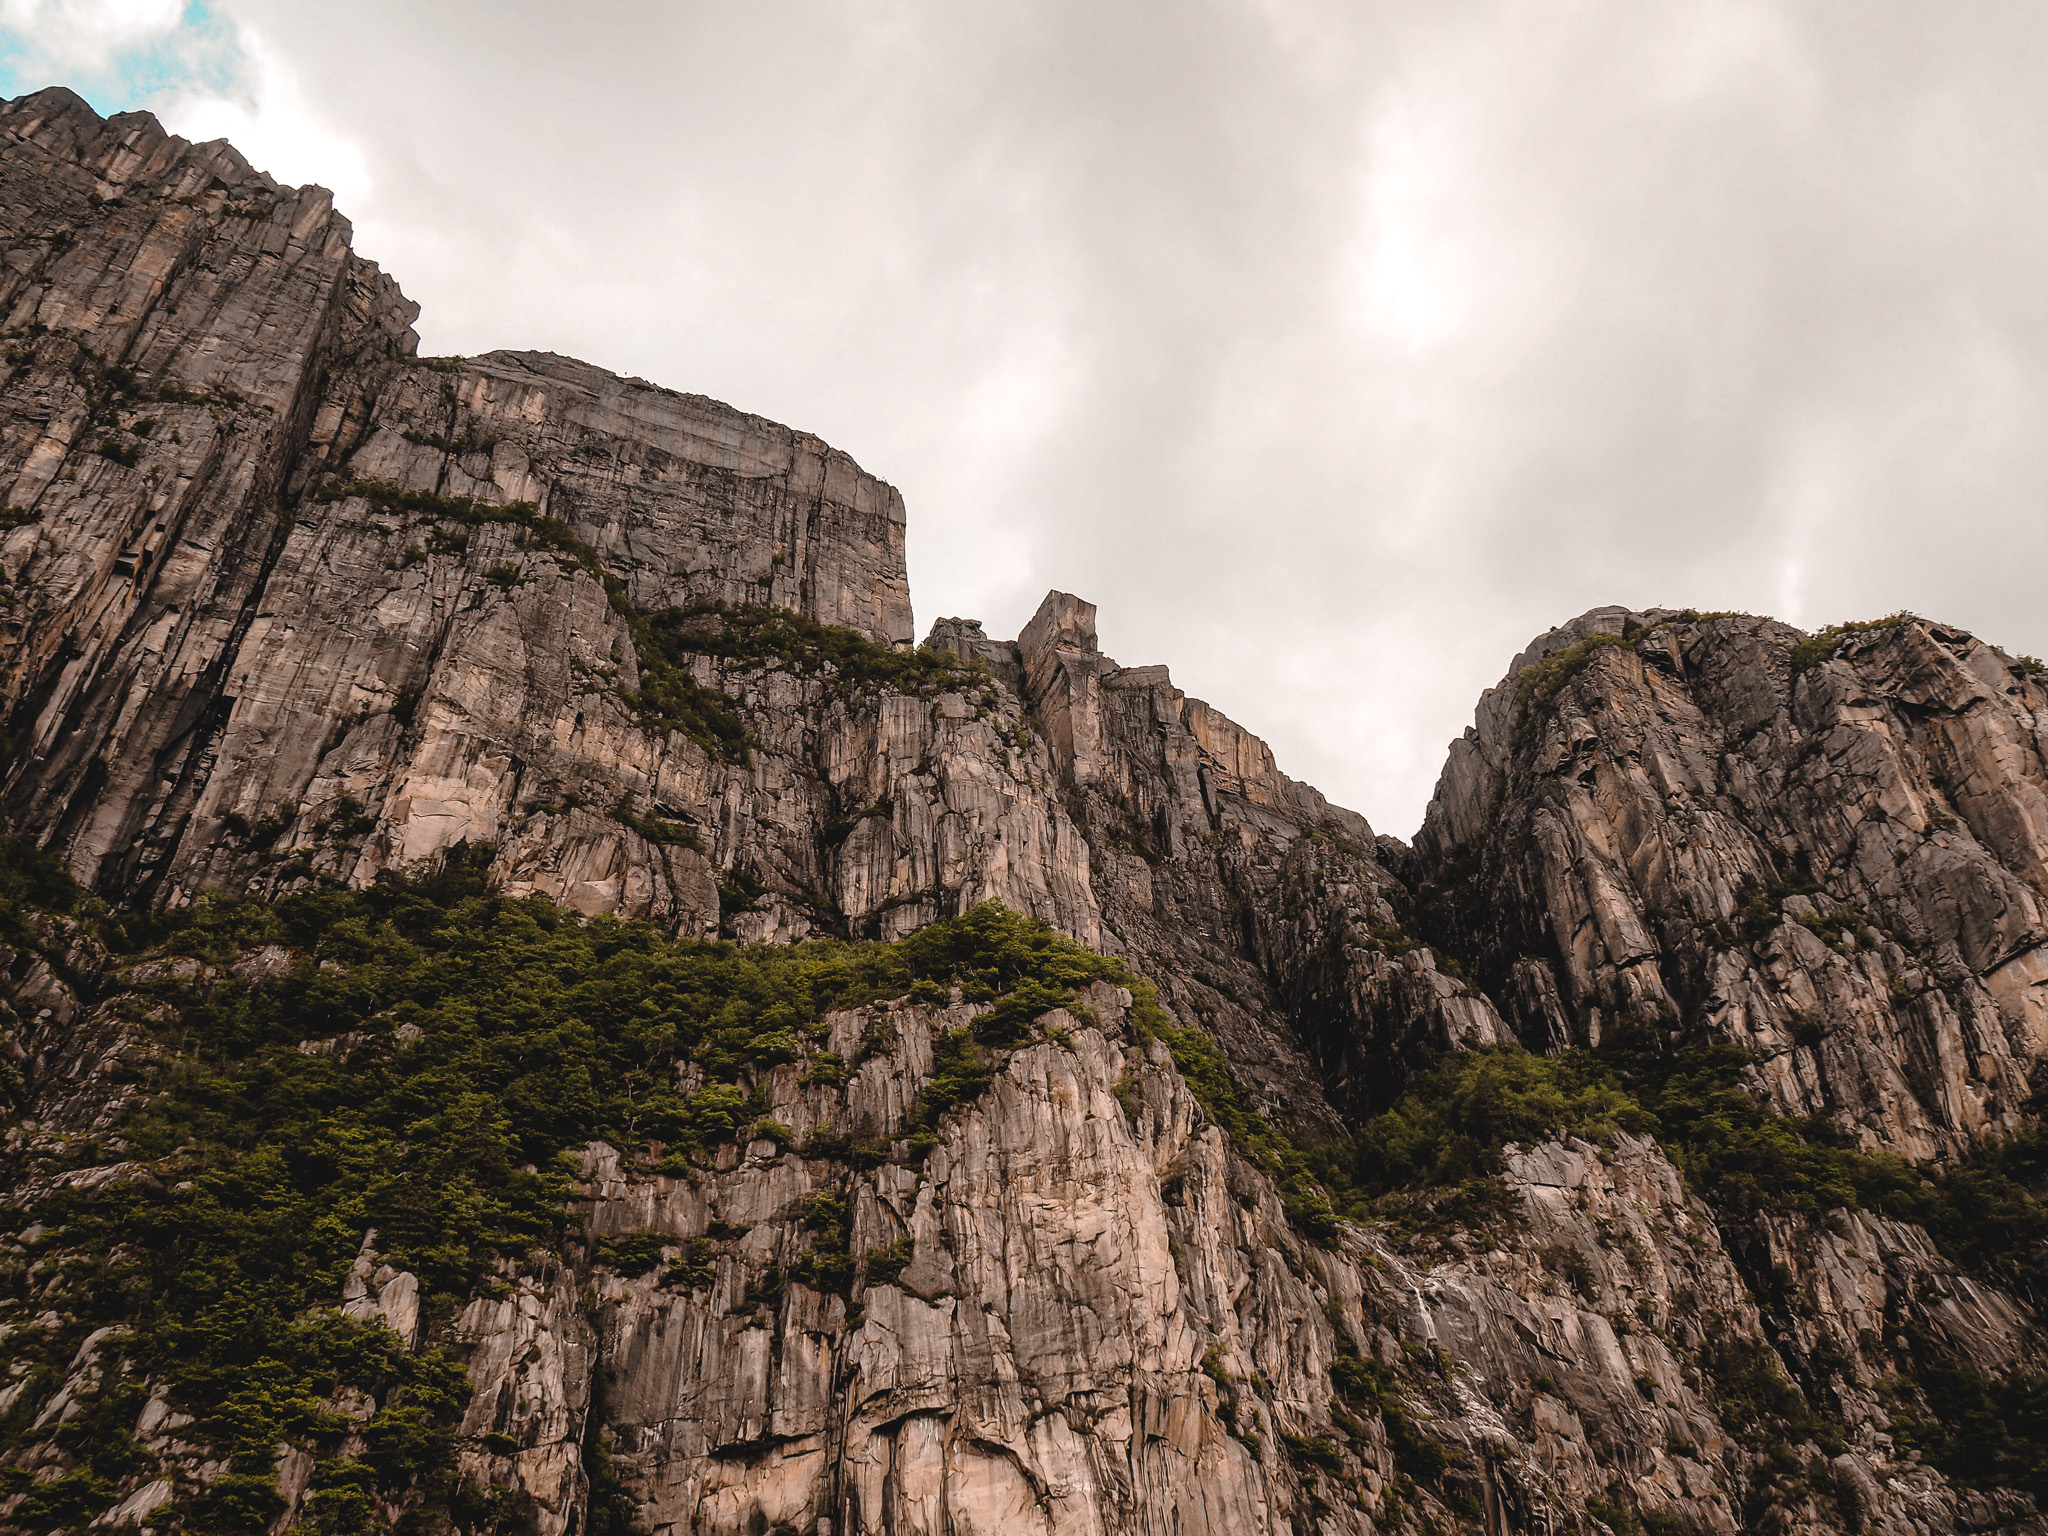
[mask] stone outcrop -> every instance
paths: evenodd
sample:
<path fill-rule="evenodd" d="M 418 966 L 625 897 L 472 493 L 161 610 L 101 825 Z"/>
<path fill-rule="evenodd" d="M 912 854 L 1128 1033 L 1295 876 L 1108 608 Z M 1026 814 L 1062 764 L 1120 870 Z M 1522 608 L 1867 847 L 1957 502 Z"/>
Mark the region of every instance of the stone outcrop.
<path fill-rule="evenodd" d="M 1098 652 L 1094 604 L 1054 591 L 1011 646 L 985 640 L 977 625 L 943 620 L 929 642 L 982 661 L 1017 688 L 1050 749 L 1063 804 L 1087 842 L 1104 946 L 1157 980 L 1171 1004 L 1222 1042 L 1240 1075 L 1275 1115 L 1326 1131 L 1340 1127 L 1345 1113 L 1383 1104 L 1413 1067 L 1446 1048 L 1494 1044 L 1505 1034 L 1490 1002 L 1438 968 L 1435 954 L 1403 931 L 1398 913 L 1407 898 L 1366 820 L 1282 773 L 1265 743 L 1206 704 L 1175 689 L 1165 666 L 1122 667 Z"/>
<path fill-rule="evenodd" d="M 1275 1184 L 1211 1123 L 1161 1047 L 1131 1029 L 1128 992 L 1096 982 L 1084 1018 L 1056 1009 L 1005 1061 L 981 1099 L 947 1117 L 923 1158 L 902 1159 L 901 1133 L 945 1031 L 972 1022 L 975 1005 L 882 1004 L 828 1016 L 824 1046 L 853 1069 L 838 1085 L 786 1064 L 767 1074 L 757 1098 L 787 1136 L 728 1146 L 715 1167 L 676 1177 L 597 1142 L 582 1157 L 583 1217 L 563 1255 L 535 1253 L 462 1311 L 441 1337 L 465 1354 L 473 1397 L 460 1427 L 459 1471 L 506 1496 L 521 1528 L 556 1536 L 577 1530 L 590 1492 L 587 1446 L 599 1437 L 636 1523 L 651 1531 L 1017 1532 L 1395 1530 L 1423 1519 L 1458 1529 L 1566 1532 L 1632 1504 L 1716 1533 L 1744 1530 L 1765 1488 L 1796 1530 L 1908 1532 L 2047 1529 L 2022 1499 L 1952 1487 L 1888 1434 L 1881 1331 L 1916 1325 L 1991 1372 L 2030 1358 L 2033 1316 L 2010 1297 L 1958 1274 L 1913 1227 L 1858 1215 L 1836 1230 L 1775 1221 L 1767 1262 L 1808 1298 L 1796 1354 L 1781 1358 L 1741 1267 L 1653 1141 L 1620 1135 L 1610 1149 L 1572 1140 L 1514 1151 L 1502 1172 L 1507 1208 L 1491 1228 L 1416 1247 L 1359 1227 L 1320 1247 L 1296 1233 Z M 1794 1462 L 1798 1485 L 1727 1418 L 1727 1370 L 1784 1384 L 1832 1341 L 1843 1444 Z M 338 1299 L 344 1311 L 412 1337 L 420 1316 L 414 1277 L 378 1263 L 372 1232 Z M 170 1480 L 214 1475 L 176 1413 L 151 1396 L 137 1431 Z M 156 972 L 114 972 L 93 1026 L 49 1033 L 115 1039 Z M 52 1062 L 19 1107 L 52 1131 L 78 1083 Z M 899 1155 L 865 1170 L 805 1148 L 837 1133 Z M 285 1458 L 281 1530 L 309 1492 L 308 1467 Z M 627 1238 L 655 1239 L 658 1258 L 622 1271 L 604 1250 Z M 45 1413 L 93 1383 L 93 1351 L 82 1350 Z M 1376 1405 L 1344 1396 L 1346 1362 L 1377 1375 Z M 1416 1443 L 1440 1446 L 1441 1477 L 1417 1482 Z M 159 1476 L 126 1496 L 139 1506 L 170 1497 Z M 13 1246 L 33 1256 L 53 1239 L 31 1228 Z M 119 1164 L 93 1173 L 100 1182 L 147 1175 Z M 843 1254 L 846 1280 L 813 1272 Z"/>
<path fill-rule="evenodd" d="M 0 659 L 12 752 L 5 803 L 107 893 L 175 900 L 207 885 L 275 886 L 258 853 L 301 854 L 292 870 L 359 878 L 469 842 L 501 844 L 505 875 L 587 910 L 625 910 L 715 932 L 718 897 L 707 859 L 681 844 L 654 846 L 606 813 L 623 802 L 715 829 L 810 812 L 829 820 L 833 787 L 811 759 L 736 775 L 686 737 L 642 731 L 621 696 L 638 680 L 623 608 L 772 604 L 896 648 L 911 640 L 900 496 L 815 439 L 726 408 L 548 355 L 419 360 L 408 301 L 348 246 L 349 228 L 320 189 L 281 189 L 222 144 L 187 146 L 138 113 L 101 122 L 69 92 L 46 91 L 0 110 L 0 211 L 9 243 L 0 286 L 9 349 L 0 398 L 6 592 Z M 996 895 L 1085 929 L 1086 905 L 1052 827 L 1009 825 L 1015 839 L 1042 838 L 1050 882 L 1035 869 L 985 891 L 959 869 L 934 870 L 924 895 Z M 970 792 L 967 805 L 926 804 L 931 867 L 1004 815 Z M 843 727 L 916 754 L 917 724 L 869 710 Z M 813 851 L 782 873 L 823 904 L 834 882 Z M 526 521 L 448 522 L 462 503 L 531 505 Z M 786 744 L 820 757 L 836 751 L 814 728 Z M 560 558 L 565 541 L 593 552 L 584 565 Z M 236 829 L 268 828 L 261 851 Z"/>
<path fill-rule="evenodd" d="M 1916 618 L 1815 637 L 1754 617 L 1600 609 L 1540 639 L 1483 699 L 1410 850 L 1281 772 L 1267 745 L 1170 681 L 1100 654 L 1091 603 L 1054 591 L 1015 642 L 945 618 L 913 652 L 901 498 L 837 450 L 725 406 L 542 353 L 420 359 L 408 301 L 350 242 L 329 198 L 53 89 L 0 106 L 0 606 L 0 816 L 112 904 L 180 905 L 210 888 L 272 896 L 460 859 L 486 862 L 502 889 L 699 938 L 892 938 L 994 899 L 1125 961 L 1156 986 L 1174 1024 L 1216 1040 L 1249 1101 L 1308 1143 L 1347 1136 L 1447 1051 L 1517 1043 L 1540 1053 L 1640 1039 L 1744 1046 L 1758 1096 L 1916 1164 L 1949 1165 L 2027 1125 L 2048 1042 L 2048 696 L 2033 665 Z M 439 1314 L 367 1234 L 334 1305 L 467 1361 L 457 1468 L 540 1536 L 577 1536 L 605 1496 L 653 1533 L 1616 1532 L 1639 1511 L 1701 1531 L 2048 1531 L 2025 1494 L 1951 1484 L 1900 1439 L 1902 1362 L 1928 1349 L 1991 1380 L 2042 1367 L 2033 1299 L 1956 1268 L 1918 1227 L 1863 1211 L 1731 1218 L 1705 1205 L 1649 1135 L 1511 1146 L 1481 1215 L 1425 1233 L 1333 1222 L 1311 1242 L 1289 1172 L 1228 1136 L 1117 987 L 1096 983 L 1082 1012 L 1051 1011 L 919 1150 L 903 1134 L 941 1039 L 977 1006 L 906 998 L 826 1020 L 845 1081 L 788 1063 L 757 1074 L 751 1109 L 785 1129 L 684 1174 L 601 1142 L 586 1148 L 572 1232 Z M 132 1109 L 164 1010 L 151 985 L 276 986 L 299 957 L 275 944 L 225 970 L 185 958 L 116 965 L 78 925 L 51 919 L 0 949 L 4 1150 L 12 1205 L 158 1173 L 134 1163 L 70 1167 L 60 1154 Z M 109 1520 L 144 1527 L 175 1493 L 223 1475 L 154 1392 L 133 1431 L 157 1462 L 119 1489 Z M 45 1382 L 19 1362 L 0 1390 L 54 1424 L 101 1367 L 93 1345 Z M 0 1244 L 8 1275 L 44 1274 L 61 1239 L 30 1223 Z M 1768 1397 L 1809 1439 L 1767 1446 L 1744 1416 L 1745 1395 Z M 280 1460 L 278 1533 L 307 1508 L 310 1458 Z M 837 1134 L 888 1156 L 806 1155 Z M 652 1268 L 615 1260 L 626 1237 L 660 1248 Z"/>
<path fill-rule="evenodd" d="M 109 897 L 178 902 L 209 886 L 273 892 L 318 877 L 359 883 L 465 844 L 491 846 L 507 886 L 696 933 L 781 938 L 833 931 L 889 937 L 989 898 L 1156 962 L 1272 1103 L 1334 1130 L 1325 1086 L 1354 1106 L 1376 1097 L 1374 1053 L 1356 1049 L 1357 1021 L 1383 1013 L 1407 1052 L 1495 1037 L 1491 1010 L 1398 937 L 1370 827 L 1279 772 L 1264 744 L 1148 667 L 1120 669 L 1096 653 L 1091 605 L 1056 593 L 1015 646 L 940 627 L 933 643 L 992 667 L 983 688 L 944 693 L 859 689 L 730 657 L 698 657 L 692 681 L 724 696 L 753 739 L 743 763 L 682 731 L 649 726 L 632 707 L 643 663 L 633 615 L 716 605 L 781 608 L 894 648 L 911 639 L 900 497 L 816 440 L 718 405 L 536 353 L 442 360 L 415 357 L 411 304 L 347 247 L 348 227 L 319 191 L 280 189 L 221 145 L 184 146 L 140 113 L 99 123 L 74 96 L 48 91 L 1 112 L 14 258 L 0 298 L 10 339 L 0 471 L 13 528 L 0 551 L 11 584 L 0 666 L 11 739 L 4 805 Z M 1262 1022 L 1279 1009 L 1316 1019 L 1306 1047 Z"/>
<path fill-rule="evenodd" d="M 1598 610 L 1542 638 L 1481 701 L 1475 726 L 1454 747 L 1416 847 L 1416 878 L 1430 888 L 1438 933 L 1465 952 L 1532 1048 L 1598 1042 L 1622 1023 L 1701 1030 L 1754 1051 L 1758 1086 L 1790 1113 L 1827 1115 L 1855 1137 L 1915 1160 L 1958 1155 L 1984 1136 L 2017 1129 L 2048 1043 L 2048 861 L 2048 692 L 2022 664 L 1965 633 L 1909 616 L 1815 641 L 1766 618 Z"/>

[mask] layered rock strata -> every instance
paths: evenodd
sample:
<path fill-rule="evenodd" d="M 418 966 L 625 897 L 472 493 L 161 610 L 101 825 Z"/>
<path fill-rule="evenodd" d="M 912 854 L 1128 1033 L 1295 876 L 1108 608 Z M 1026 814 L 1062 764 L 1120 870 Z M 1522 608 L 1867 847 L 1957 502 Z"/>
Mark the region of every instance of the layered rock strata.
<path fill-rule="evenodd" d="M 1090 605 L 1056 593 L 1016 647 L 933 636 L 946 649 L 999 663 L 982 686 L 908 693 L 704 654 L 691 677 L 728 701 L 752 737 L 743 761 L 640 717 L 637 614 L 718 604 L 782 608 L 893 648 L 911 638 L 900 497 L 820 442 L 723 407 L 546 355 L 419 360 L 403 296 L 347 247 L 348 227 L 319 191 L 279 189 L 222 145 L 184 146 L 140 113 L 100 123 L 68 92 L 44 92 L 0 111 L 0 196 L 11 235 L 0 474 L 14 527 L 0 547 L 11 599 L 0 641 L 11 754 L 3 784 L 7 810 L 109 897 L 178 902 L 209 886 L 273 891 L 310 878 L 360 882 L 465 844 L 492 845 L 507 887 L 706 934 L 787 939 L 818 931 L 893 936 L 988 898 L 1152 960 L 1273 1102 L 1334 1130 L 1323 1088 L 1362 1103 L 1371 1061 L 1354 1048 L 1359 1020 L 1385 1012 L 1417 1048 L 1493 1038 L 1491 1011 L 1398 938 L 1370 827 L 1279 772 L 1263 742 L 1172 687 L 1163 667 L 1120 669 L 1096 653 Z M 1316 1020 L 1305 1045 L 1268 1021 L 1288 1010 Z M 1116 915 L 1105 941 L 1099 883 Z"/>
<path fill-rule="evenodd" d="M 622 698 L 639 682 L 625 612 L 716 603 L 774 605 L 893 647 L 911 640 L 900 496 L 815 439 L 723 407 L 544 354 L 422 361 L 397 287 L 348 249 L 349 228 L 320 189 L 281 189 L 222 144 L 187 146 L 138 113 L 102 122 L 71 94 L 55 89 L 0 108 L 0 303 L 9 345 L 0 401 L 7 593 L 0 662 L 11 739 L 5 804 L 107 894 L 176 901 L 207 885 L 274 887 L 258 852 L 303 856 L 294 870 L 359 879 L 467 841 L 501 843 L 505 876 L 589 910 L 621 910 L 715 931 L 718 903 L 708 861 L 682 845 L 655 846 L 606 813 L 623 803 L 689 820 L 729 866 L 733 826 L 829 820 L 835 808 L 825 762 L 875 754 L 924 775 L 924 891 L 998 896 L 1085 932 L 1089 903 L 1063 828 L 1011 817 L 1002 791 L 945 803 L 947 719 L 868 707 L 838 725 L 769 742 L 753 772 L 735 772 L 684 736 L 642 730 Z M 1024 849 L 1016 877 L 981 888 L 971 849 L 1005 834 Z M 839 893 L 814 853 L 783 851 L 786 880 L 821 905 Z M 818 700 L 760 699 L 764 720 Z M 904 892 L 888 869 L 875 903 Z"/>

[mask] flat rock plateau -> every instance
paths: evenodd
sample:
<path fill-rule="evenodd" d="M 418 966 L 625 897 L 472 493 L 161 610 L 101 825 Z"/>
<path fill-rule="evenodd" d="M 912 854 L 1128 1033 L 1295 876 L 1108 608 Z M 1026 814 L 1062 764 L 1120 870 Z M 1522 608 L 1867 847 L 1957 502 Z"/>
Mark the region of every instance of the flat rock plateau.
<path fill-rule="evenodd" d="M 434 1531 L 742 1536 L 1424 1533 L 2048 1532 L 2048 1371 L 2039 1324 L 2048 1224 L 2048 694 L 2040 663 L 1910 614 L 1809 634 L 1753 615 L 1598 609 L 1538 638 L 1482 698 L 1411 847 L 1283 774 L 1263 742 L 1148 667 L 1101 654 L 1092 603 L 1055 591 L 1014 641 L 944 618 L 915 644 L 898 492 L 807 433 L 549 353 L 419 357 L 412 303 L 352 246 L 330 197 L 52 88 L 0 106 L 0 1126 L 0 1522 L 24 1531 Z"/>

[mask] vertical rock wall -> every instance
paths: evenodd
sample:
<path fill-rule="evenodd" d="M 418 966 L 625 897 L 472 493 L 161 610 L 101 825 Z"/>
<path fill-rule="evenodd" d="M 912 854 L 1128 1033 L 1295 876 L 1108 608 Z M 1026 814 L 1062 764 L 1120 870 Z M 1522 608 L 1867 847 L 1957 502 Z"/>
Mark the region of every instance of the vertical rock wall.
<path fill-rule="evenodd" d="M 1817 641 L 1770 619 L 1598 610 L 1541 639 L 1481 702 L 1476 725 L 1455 745 L 1417 844 L 1417 875 L 1444 889 L 1435 914 L 1442 939 L 1469 953 L 1531 1047 L 1597 1042 L 1619 1026 L 1700 1027 L 1756 1052 L 1758 1085 L 1790 1113 L 1829 1115 L 1851 1135 L 1916 1160 L 1959 1154 L 1983 1136 L 2016 1130 L 2048 1044 L 2048 841 L 2048 693 L 2029 669 L 1966 633 L 1909 616 Z"/>
<path fill-rule="evenodd" d="M 543 354 L 420 361 L 409 326 L 416 308 L 349 247 L 349 228 L 320 189 L 281 189 L 221 144 L 188 146 L 139 113 L 102 122 L 70 93 L 54 89 L 0 108 L 0 215 L 9 245 L 0 278 L 7 370 L 0 388 L 1 567 L 7 579 L 0 659 L 10 740 L 7 809 L 107 894 L 179 900 L 207 883 L 274 888 L 279 854 L 293 872 L 358 878 L 468 842 L 520 842 L 505 872 L 589 910 L 621 909 L 715 930 L 716 891 L 705 859 L 649 845 L 602 815 L 535 827 L 532 803 L 652 804 L 715 826 L 721 801 L 773 795 L 772 772 L 739 782 L 689 740 L 642 731 L 620 695 L 633 680 L 633 646 L 601 575 L 641 610 L 716 603 L 778 606 L 896 648 L 911 640 L 900 496 L 818 440 L 720 406 Z M 435 506 L 524 502 L 597 553 L 597 570 L 541 554 L 519 522 L 451 527 Z M 1084 897 L 1026 896 L 1027 876 L 1002 891 L 1084 925 Z M 411 507 L 340 491 L 363 484 L 414 495 Z M 815 763 L 793 768 L 824 798 Z M 261 848 L 240 829 L 266 826 Z"/>

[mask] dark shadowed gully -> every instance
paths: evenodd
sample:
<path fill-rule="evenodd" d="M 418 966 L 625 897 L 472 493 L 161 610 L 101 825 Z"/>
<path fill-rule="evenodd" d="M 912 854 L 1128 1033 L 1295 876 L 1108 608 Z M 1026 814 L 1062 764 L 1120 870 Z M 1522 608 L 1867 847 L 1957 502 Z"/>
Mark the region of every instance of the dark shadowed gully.
<path fill-rule="evenodd" d="M 719 405 L 546 354 L 420 359 L 409 302 L 351 243 L 329 198 L 55 89 L 0 106 L 0 1096 L 0 1521 L 14 1529 L 819 1536 L 1406 1533 L 2048 1532 L 2048 1382 L 2043 1347 L 2048 1012 L 2048 708 L 2039 663 L 1910 614 L 1808 634 L 1751 615 L 1597 610 L 1540 639 L 1481 701 L 1412 849 L 1281 773 L 1264 743 L 1146 668 L 1102 656 L 1090 603 L 1055 592 L 1015 642 L 945 618 L 914 648 L 899 496 L 825 443 Z"/>

